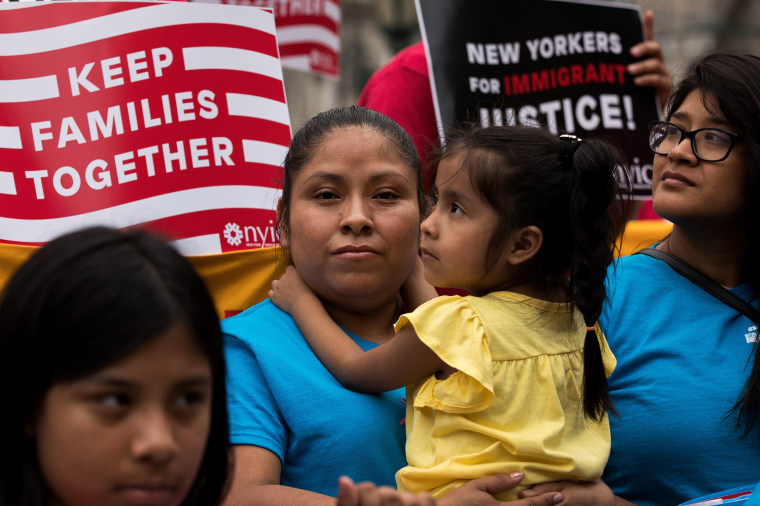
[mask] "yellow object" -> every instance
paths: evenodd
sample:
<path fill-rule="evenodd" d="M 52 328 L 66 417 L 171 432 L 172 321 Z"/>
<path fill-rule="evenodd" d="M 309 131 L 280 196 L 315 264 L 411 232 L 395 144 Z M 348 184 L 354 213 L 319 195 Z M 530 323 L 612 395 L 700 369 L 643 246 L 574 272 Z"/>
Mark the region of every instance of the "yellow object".
<path fill-rule="evenodd" d="M 562 480 L 592 481 L 600 477 L 609 455 L 610 435 L 607 416 L 599 423 L 585 419 L 582 408 L 583 356 L 586 326 L 580 313 L 562 304 L 546 302 L 510 292 L 495 292 L 482 297 L 439 297 L 424 304 L 412 313 L 401 316 L 396 325 L 397 330 L 411 324 L 420 339 L 457 372 L 444 379 L 429 376 L 407 387 L 407 433 L 406 454 L 409 465 L 396 474 L 399 489 L 414 492 L 428 491 L 438 498 L 469 480 L 498 473 L 523 472 L 524 478 L 518 487 L 496 497 L 502 500 L 516 499 L 518 493 L 533 484 Z M 615 367 L 615 359 L 600 333 L 605 371 L 608 376 Z"/>
<path fill-rule="evenodd" d="M 212 295 L 220 319 L 241 311 L 266 298 L 272 280 L 281 277 L 288 262 L 287 254 L 278 248 L 270 247 L 209 255 L 195 255 L 187 257 L 202 277 Z M 0 288 L 3 287 L 13 273 L 38 247 L 31 246 L 8 244 L 0 244 Z"/>
<path fill-rule="evenodd" d="M 672 223 L 664 220 L 631 220 L 626 225 L 620 244 L 620 256 L 627 256 L 643 248 L 649 247 L 656 242 L 662 241 L 672 230 Z"/>

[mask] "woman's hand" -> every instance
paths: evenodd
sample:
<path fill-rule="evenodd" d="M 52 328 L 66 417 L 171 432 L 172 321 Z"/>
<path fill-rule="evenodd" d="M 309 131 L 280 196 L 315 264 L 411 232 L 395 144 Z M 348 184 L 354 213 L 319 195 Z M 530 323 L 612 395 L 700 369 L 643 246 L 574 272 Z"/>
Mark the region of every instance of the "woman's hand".
<path fill-rule="evenodd" d="M 519 472 L 509 474 L 500 474 L 472 480 L 455 489 L 439 499 L 437 505 L 442 506 L 496 506 L 500 505 L 525 506 L 550 506 L 560 503 L 563 499 L 563 494 L 549 489 L 544 493 L 534 493 L 530 497 L 508 502 L 502 502 L 495 499 L 494 495 L 514 488 L 523 479 L 523 474 Z"/>
<path fill-rule="evenodd" d="M 632 56 L 641 60 L 627 66 L 627 70 L 634 78 L 634 83 L 639 86 L 647 86 L 655 88 L 655 93 L 661 108 L 666 104 L 673 86 L 671 75 L 665 64 L 660 44 L 653 40 L 653 23 L 654 16 L 653 11 L 647 10 L 644 14 L 643 25 L 645 37 L 644 41 L 633 46 L 630 51 Z"/>
<path fill-rule="evenodd" d="M 544 493 L 534 493 L 531 497 L 509 502 L 502 502 L 495 499 L 494 495 L 514 488 L 523 479 L 523 473 L 516 472 L 510 475 L 500 474 L 472 480 L 450 492 L 436 502 L 430 495 L 425 493 L 419 494 L 401 493 L 390 487 L 379 487 L 369 482 L 354 484 L 348 477 L 341 477 L 339 481 L 339 491 L 336 506 L 435 506 L 497 506 L 503 505 L 522 506 L 552 506 L 559 503 L 563 500 L 563 494 L 553 491 L 548 491 Z"/>
<path fill-rule="evenodd" d="M 545 483 L 535 485 L 529 489 L 521 492 L 520 497 L 527 498 L 541 497 L 548 492 L 559 492 L 565 497 L 560 504 L 571 506 L 614 506 L 616 503 L 616 499 L 610 488 L 600 480 L 592 482 L 586 482 L 564 481 Z"/>
<path fill-rule="evenodd" d="M 277 307 L 290 314 L 293 314 L 293 308 L 300 304 L 300 301 L 304 301 L 308 298 L 316 299 L 316 296 L 307 284 L 302 279 L 293 265 L 287 267 L 285 272 L 280 279 L 272 281 L 268 296 Z"/>
<path fill-rule="evenodd" d="M 394 488 L 386 486 L 377 486 L 370 482 L 366 482 L 355 484 L 349 477 L 341 476 L 338 482 L 338 495 L 336 503 L 337 506 L 434 506 L 436 503 L 432 496 L 426 493 L 418 494 L 414 494 L 403 492 L 399 492 Z"/>

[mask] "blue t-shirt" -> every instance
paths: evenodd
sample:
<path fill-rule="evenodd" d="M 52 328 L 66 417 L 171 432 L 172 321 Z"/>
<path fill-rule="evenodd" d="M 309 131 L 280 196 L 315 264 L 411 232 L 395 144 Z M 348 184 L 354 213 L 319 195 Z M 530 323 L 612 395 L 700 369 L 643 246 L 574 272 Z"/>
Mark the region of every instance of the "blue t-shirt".
<path fill-rule="evenodd" d="M 618 260 L 608 271 L 608 300 L 600 320 L 610 347 L 619 362 L 609 379 L 610 392 L 620 417 L 610 416 L 612 443 L 611 455 L 603 478 L 616 494 L 638 505 L 675 505 L 693 498 L 756 481 L 760 467 L 760 437 L 758 429 L 744 439 L 735 415 L 727 415 L 739 397 L 752 367 L 753 345 L 757 332 L 753 322 L 675 272 L 663 261 L 644 255 L 632 255 Z M 731 290 L 756 307 L 759 302 L 747 284 Z"/>
<path fill-rule="evenodd" d="M 372 481 L 378 484 L 395 486 L 394 473 L 406 464 L 404 453 L 404 389 L 378 394 L 361 394 L 345 389 L 329 372 L 312 352 L 290 315 L 280 310 L 268 299 L 223 322 L 228 383 L 227 387 L 231 443 L 260 446 L 274 452 L 282 461 L 281 484 L 333 496 L 337 494 L 337 478 L 344 473 L 356 481 Z M 375 344 L 348 334 L 364 350 L 372 348 Z"/>
<path fill-rule="evenodd" d="M 745 503 L 745 506 L 760 506 L 760 484 L 758 484 L 753 491 L 751 495 L 749 500 Z"/>

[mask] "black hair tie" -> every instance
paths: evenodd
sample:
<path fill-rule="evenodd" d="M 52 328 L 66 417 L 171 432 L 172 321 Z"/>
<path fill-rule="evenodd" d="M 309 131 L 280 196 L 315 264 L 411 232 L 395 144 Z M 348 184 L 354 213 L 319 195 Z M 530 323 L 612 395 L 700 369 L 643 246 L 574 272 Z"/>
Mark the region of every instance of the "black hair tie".
<path fill-rule="evenodd" d="M 559 136 L 560 140 L 564 141 L 565 145 L 560 155 L 560 157 L 564 165 L 570 170 L 573 166 L 573 156 L 582 142 L 582 138 L 571 134 L 563 134 Z"/>

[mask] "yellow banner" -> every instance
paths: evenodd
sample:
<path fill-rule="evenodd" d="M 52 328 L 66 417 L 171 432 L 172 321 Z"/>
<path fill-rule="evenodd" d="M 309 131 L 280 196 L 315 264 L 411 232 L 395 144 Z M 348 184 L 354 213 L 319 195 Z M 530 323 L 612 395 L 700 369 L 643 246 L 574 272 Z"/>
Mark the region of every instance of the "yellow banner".
<path fill-rule="evenodd" d="M 241 311 L 266 298 L 272 280 L 281 276 L 288 261 L 287 254 L 278 248 L 271 247 L 259 249 L 246 250 L 210 255 L 187 256 L 202 277 L 214 299 L 218 314 L 221 319 Z M 28 246 L 6 244 L 0 244 L 0 287 L 4 286 L 12 274 L 38 247 Z"/>
<path fill-rule="evenodd" d="M 627 223 L 620 245 L 620 256 L 624 256 L 632 254 L 639 250 L 650 246 L 655 243 L 663 240 L 672 231 L 672 223 L 660 219 L 655 220 L 632 220 Z"/>

